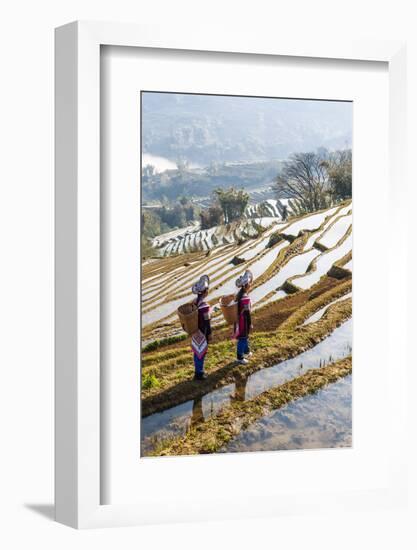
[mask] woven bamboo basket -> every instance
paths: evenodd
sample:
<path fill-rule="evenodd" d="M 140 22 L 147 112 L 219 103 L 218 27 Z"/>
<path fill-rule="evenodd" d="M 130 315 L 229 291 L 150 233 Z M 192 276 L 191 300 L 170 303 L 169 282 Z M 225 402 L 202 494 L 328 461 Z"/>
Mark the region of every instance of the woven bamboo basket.
<path fill-rule="evenodd" d="M 220 307 L 223 314 L 225 320 L 227 324 L 231 325 L 237 322 L 238 318 L 238 305 L 235 301 L 235 296 L 233 294 L 224 296 L 220 300 Z"/>
<path fill-rule="evenodd" d="M 178 316 L 183 329 L 190 336 L 195 333 L 198 329 L 198 308 L 195 304 L 191 303 L 187 303 L 180 306 L 177 310 Z"/>

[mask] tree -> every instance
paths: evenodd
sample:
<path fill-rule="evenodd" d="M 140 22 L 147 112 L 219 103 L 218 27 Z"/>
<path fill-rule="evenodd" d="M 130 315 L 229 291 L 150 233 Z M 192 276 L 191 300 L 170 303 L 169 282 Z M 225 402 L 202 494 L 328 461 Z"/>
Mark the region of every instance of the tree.
<path fill-rule="evenodd" d="M 186 220 L 186 222 L 189 222 L 195 220 L 199 215 L 200 211 L 199 207 L 195 204 L 194 204 L 192 200 L 184 195 L 180 197 L 179 202 L 184 212 Z"/>
<path fill-rule="evenodd" d="M 173 228 L 175 227 L 180 228 L 186 226 L 187 222 L 185 213 L 184 208 L 180 203 L 176 203 L 173 208 L 168 208 L 164 206 L 160 211 L 161 220 L 166 223 L 169 227 Z"/>
<path fill-rule="evenodd" d="M 240 218 L 243 214 L 249 201 L 249 194 L 242 190 L 237 190 L 232 187 L 225 189 L 218 188 L 214 190 L 214 199 L 219 205 L 223 212 L 224 223 L 229 223 Z"/>
<path fill-rule="evenodd" d="M 329 159 L 325 164 L 329 179 L 331 189 L 331 193 L 335 201 L 344 200 L 352 196 L 352 152 L 351 149 L 337 151 L 331 154 Z"/>
<path fill-rule="evenodd" d="M 161 233 L 161 219 L 157 212 L 150 209 L 142 209 L 142 233 L 146 238 L 155 236 Z"/>
<path fill-rule="evenodd" d="M 141 237 L 141 257 L 144 259 L 154 255 L 156 255 L 156 253 L 151 244 L 149 239 L 142 234 Z"/>
<path fill-rule="evenodd" d="M 326 162 L 323 158 L 323 154 L 311 152 L 293 154 L 288 161 L 285 162 L 281 173 L 277 176 L 276 181 L 275 189 L 279 198 L 291 198 L 291 207 L 298 213 L 313 212 L 328 207 L 331 202 L 329 179 L 326 167 Z"/>
<path fill-rule="evenodd" d="M 207 229 L 221 224 L 223 220 L 223 212 L 221 208 L 218 204 L 214 204 L 200 212 L 201 226 L 202 229 Z"/>

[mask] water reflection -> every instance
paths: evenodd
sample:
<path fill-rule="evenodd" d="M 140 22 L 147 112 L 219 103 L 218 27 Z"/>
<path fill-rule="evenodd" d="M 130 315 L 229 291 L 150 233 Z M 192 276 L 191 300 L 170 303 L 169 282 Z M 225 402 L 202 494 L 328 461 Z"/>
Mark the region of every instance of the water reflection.
<path fill-rule="evenodd" d="M 245 401 L 246 397 L 246 388 L 248 380 L 248 377 L 244 377 L 240 375 L 237 375 L 235 379 L 235 389 L 234 393 L 230 398 L 233 403 L 233 401 L 237 402 L 241 402 Z"/>
<path fill-rule="evenodd" d="M 275 366 L 257 371 L 249 377 L 246 390 L 246 399 L 252 399 L 261 393 L 271 388 L 275 387 L 295 378 L 312 369 L 320 368 L 330 363 L 348 356 L 352 351 L 352 321 L 351 319 L 335 329 L 330 336 L 312 348 L 300 354 L 295 357 L 279 363 Z"/>
<path fill-rule="evenodd" d="M 191 419 L 190 420 L 190 427 L 192 427 L 204 421 L 203 404 L 203 399 L 201 398 L 197 398 L 193 403 Z"/>
<path fill-rule="evenodd" d="M 255 397 L 266 390 L 276 387 L 303 374 L 308 370 L 322 367 L 332 362 L 350 355 L 352 350 L 352 320 L 348 320 L 334 331 L 324 340 L 314 347 L 295 357 L 279 363 L 271 367 L 260 370 L 247 377 L 237 374 L 233 383 L 217 389 L 196 400 L 192 400 L 142 419 L 141 429 L 142 433 L 142 455 L 148 455 L 160 442 L 184 435 L 190 427 L 206 420 L 234 401 L 244 401 Z"/>
<path fill-rule="evenodd" d="M 315 394 L 310 395 L 292 402 L 286 406 L 264 417 L 236 436 L 221 452 L 237 452 L 329 448 L 352 447 L 352 412 L 351 403 L 352 377 L 348 376 L 327 386 Z"/>

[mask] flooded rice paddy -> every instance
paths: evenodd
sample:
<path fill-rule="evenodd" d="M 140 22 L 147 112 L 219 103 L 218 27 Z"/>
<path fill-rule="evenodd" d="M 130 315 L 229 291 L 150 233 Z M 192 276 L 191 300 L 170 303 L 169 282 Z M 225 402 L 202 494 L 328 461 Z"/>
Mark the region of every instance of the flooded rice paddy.
<path fill-rule="evenodd" d="M 313 259 L 315 259 L 320 253 L 318 250 L 312 249 L 311 250 L 293 257 L 282 267 L 278 273 L 256 288 L 251 293 L 251 299 L 254 304 L 266 296 L 271 292 L 278 289 L 289 278 L 299 274 L 303 274 Z"/>
<path fill-rule="evenodd" d="M 313 314 L 305 320 L 303 324 L 304 326 L 312 323 L 317 321 L 321 319 L 330 306 L 334 305 L 334 304 L 344 300 L 352 297 L 352 292 L 346 294 L 331 302 Z"/>
<path fill-rule="evenodd" d="M 141 428 L 141 448 L 142 456 L 148 455 L 161 443 L 174 437 L 185 435 L 188 429 L 196 423 L 204 421 L 235 400 L 243 401 L 252 399 L 267 390 L 278 386 L 303 374 L 309 370 L 320 368 L 328 364 L 351 354 L 352 348 L 352 320 L 350 319 L 337 328 L 324 340 L 312 348 L 292 358 L 256 372 L 247 377 L 236 377 L 235 382 L 210 392 L 200 399 L 192 400 L 158 413 L 153 414 L 142 419 Z"/>
<path fill-rule="evenodd" d="M 274 291 L 273 294 L 266 299 L 259 303 L 259 302 L 255 303 L 253 307 L 253 311 L 265 305 L 279 300 L 289 295 L 286 292 L 282 290 L 277 290 L 279 291 Z"/>
<path fill-rule="evenodd" d="M 334 263 L 341 259 L 352 250 L 352 235 L 350 234 L 340 245 L 319 256 L 317 259 L 314 269 L 304 276 L 297 277 L 291 282 L 297 287 L 305 290 L 314 285 L 323 275 L 327 273 Z"/>
<path fill-rule="evenodd" d="M 333 215 L 337 211 L 337 207 L 335 207 L 320 213 L 307 216 L 289 225 L 283 232 L 284 234 L 289 235 L 296 237 L 301 231 L 310 231 L 317 230 L 323 223 L 326 217 Z"/>
<path fill-rule="evenodd" d="M 341 240 L 348 230 L 352 224 L 352 215 L 347 215 L 338 218 L 324 233 L 318 242 L 324 246 L 329 249 L 334 247 Z"/>
<path fill-rule="evenodd" d="M 312 234 L 307 241 L 304 250 L 307 250 L 313 247 L 314 243 L 319 239 L 331 224 L 340 216 L 340 212 L 336 211 L 335 213 L 329 216 L 326 222 L 321 228 L 321 229 L 312 233 Z"/>
<path fill-rule="evenodd" d="M 296 400 L 282 408 L 260 419 L 247 429 L 241 432 L 219 452 L 275 451 L 280 450 L 344 448 L 352 446 L 352 410 L 351 406 L 352 384 L 352 376 L 350 375 L 329 385 L 315 393 Z"/>
<path fill-rule="evenodd" d="M 217 298 L 224 294 L 235 292 L 235 279 L 242 270 L 241 266 L 233 266 L 230 262 L 234 255 L 247 255 L 247 260 L 252 260 L 249 266 L 255 278 L 261 275 L 276 258 L 281 250 L 289 245 L 288 241 L 283 241 L 263 254 L 260 258 L 256 259 L 257 255 L 262 254 L 269 240 L 272 230 L 268 230 L 258 242 L 245 242 L 240 249 L 235 250 L 224 255 L 220 254 L 215 256 L 202 266 L 190 266 L 186 271 L 186 277 L 179 277 L 178 281 L 173 280 L 169 287 L 169 293 L 162 287 L 146 290 L 142 296 L 143 311 L 142 316 L 142 327 L 164 318 L 171 314 L 175 313 L 179 305 L 192 300 L 194 296 L 191 292 L 191 283 L 204 273 L 212 277 L 213 284 L 220 285 L 215 291 L 210 293 L 210 298 Z M 188 295 L 169 300 L 169 295 L 181 293 L 186 291 Z M 183 268 L 180 273 L 184 273 Z"/>

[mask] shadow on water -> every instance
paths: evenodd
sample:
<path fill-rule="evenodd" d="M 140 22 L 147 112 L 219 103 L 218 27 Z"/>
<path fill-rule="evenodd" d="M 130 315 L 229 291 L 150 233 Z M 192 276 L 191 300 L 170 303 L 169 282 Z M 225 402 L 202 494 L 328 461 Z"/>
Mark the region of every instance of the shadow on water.
<path fill-rule="evenodd" d="M 193 379 L 185 380 L 155 395 L 146 398 L 142 403 L 142 416 L 147 417 L 156 412 L 164 412 L 168 409 L 159 410 L 160 402 L 170 402 L 168 401 L 180 402 L 184 395 L 188 395 L 190 401 L 199 397 L 204 393 L 204 389 L 207 389 L 206 396 L 210 393 L 216 393 L 217 390 L 212 390 L 217 384 L 223 380 L 225 376 L 229 374 L 232 367 L 236 365 L 235 361 L 226 364 L 214 372 L 210 374 L 209 378 L 203 382 L 196 383 Z"/>
<path fill-rule="evenodd" d="M 271 367 L 260 370 L 247 377 L 237 375 L 234 382 L 208 393 L 204 397 L 188 401 L 182 404 L 148 416 L 142 419 L 141 450 L 142 456 L 146 456 L 161 442 L 186 434 L 190 427 L 206 420 L 234 401 L 243 401 L 254 398 L 265 391 L 278 386 L 303 374 L 309 370 L 320 368 L 330 363 L 348 356 L 352 351 L 352 320 L 350 319 L 337 328 L 324 340 L 311 349 L 304 352 L 295 357 L 279 363 Z"/>

